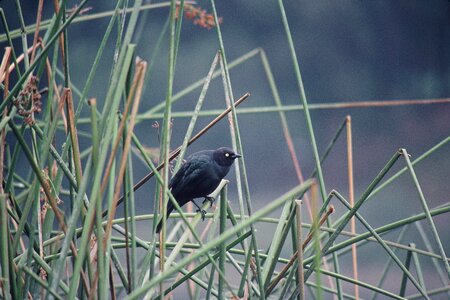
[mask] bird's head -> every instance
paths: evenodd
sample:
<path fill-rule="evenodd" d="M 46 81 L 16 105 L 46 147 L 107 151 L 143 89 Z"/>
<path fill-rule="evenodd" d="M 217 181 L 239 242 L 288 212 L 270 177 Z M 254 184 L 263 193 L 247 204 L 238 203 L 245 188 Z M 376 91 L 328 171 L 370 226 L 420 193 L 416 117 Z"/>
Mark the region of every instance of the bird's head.
<path fill-rule="evenodd" d="M 214 151 L 214 159 L 219 165 L 226 166 L 231 166 L 236 158 L 242 157 L 241 156 L 241 155 L 237 153 L 236 153 L 231 149 L 226 147 L 222 147 L 217 149 Z"/>

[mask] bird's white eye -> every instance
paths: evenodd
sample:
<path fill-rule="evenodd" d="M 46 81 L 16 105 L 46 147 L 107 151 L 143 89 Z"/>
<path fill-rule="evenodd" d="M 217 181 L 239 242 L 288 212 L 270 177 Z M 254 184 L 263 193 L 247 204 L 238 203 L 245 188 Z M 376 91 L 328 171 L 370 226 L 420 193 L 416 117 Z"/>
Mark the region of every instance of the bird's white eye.
<path fill-rule="evenodd" d="M 229 157 L 231 155 L 229 153 L 225 153 L 225 157 Z"/>

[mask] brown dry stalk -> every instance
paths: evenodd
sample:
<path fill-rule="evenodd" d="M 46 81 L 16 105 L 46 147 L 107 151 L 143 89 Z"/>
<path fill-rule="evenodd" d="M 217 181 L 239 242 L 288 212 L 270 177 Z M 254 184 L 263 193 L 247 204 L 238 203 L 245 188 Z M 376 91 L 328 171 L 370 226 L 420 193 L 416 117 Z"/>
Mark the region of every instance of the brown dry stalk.
<path fill-rule="evenodd" d="M 233 108 L 229 107 L 225 110 L 189 140 L 187 146 L 191 145 L 194 142 L 204 134 L 212 127 L 218 122 L 226 116 Z M 150 179 L 154 176 L 154 172 L 150 172 L 150 173 L 143 177 L 139 182 L 134 185 L 133 190 L 134 192 L 138 189 Z M 169 162 L 176 158 L 179 154 L 181 150 L 181 146 L 171 152 L 169 158 Z M 250 93 L 246 93 L 237 100 L 234 104 L 235 108 L 239 105 L 250 96 Z M 156 169 L 158 171 L 164 167 L 164 163 L 159 164 Z M 118 201 L 117 205 L 123 202 L 124 196 L 122 196 Z M 108 210 L 105 210 L 102 215 L 103 217 L 107 215 Z"/>
<path fill-rule="evenodd" d="M 64 91 L 67 95 L 65 99 L 67 112 L 67 117 L 68 125 L 70 133 L 73 154 L 74 158 L 78 158 L 79 159 L 74 159 L 76 176 L 77 182 L 79 186 L 82 176 L 82 168 L 81 163 L 79 146 L 78 139 L 77 130 L 74 122 L 75 122 L 74 110 L 71 89 L 67 88 L 64 88 Z"/>
<path fill-rule="evenodd" d="M 32 52 L 34 48 L 40 46 L 40 43 L 36 44 L 38 45 L 32 47 L 27 50 L 27 55 L 28 55 Z M 22 54 L 17 58 L 16 62 L 19 63 L 24 59 L 24 54 Z M 11 64 L 9 67 L 9 73 L 10 73 L 14 70 L 15 66 L 15 64 Z M 4 79 L 4 74 L 1 74 L 0 72 L 0 83 L 2 83 Z M 8 48 L 7 46 L 6 48 Z"/>
<path fill-rule="evenodd" d="M 65 31 L 62 31 L 60 34 L 59 38 L 61 55 L 61 61 L 64 62 L 65 62 Z M 57 0 L 53 0 L 55 9 L 54 10 L 56 15 L 59 13 L 60 9 L 59 3 Z M 63 63 L 64 72 L 66 72 L 66 64 Z M 64 13 L 66 12 L 61 12 Z"/>
<path fill-rule="evenodd" d="M 67 234 L 67 227 L 62 214 L 58 207 L 58 199 L 53 195 L 52 190 L 52 186 L 50 183 L 50 177 L 46 181 L 45 176 L 42 175 L 37 177 L 46 196 L 58 222 L 60 227 L 65 234 Z M 88 287 L 88 282 L 84 271 L 81 271 L 81 275 L 82 283 L 85 289 L 89 288 Z M 78 256 L 77 248 L 76 247 L 72 240 L 70 243 L 70 248 L 75 258 Z M 10 120 L 9 123 L 12 130 L 15 131 L 15 134 L 18 134 L 17 129 L 12 120 Z M 62 96 L 67 98 L 67 92 Z"/>
<path fill-rule="evenodd" d="M 289 269 L 294 263 L 297 260 L 298 256 L 298 251 L 296 251 L 292 256 L 288 263 L 285 266 L 280 272 L 271 282 L 268 287 L 266 291 L 266 296 L 268 296 L 279 282 L 285 275 Z M 322 217 L 319 222 L 319 228 L 324 224 L 327 219 L 334 211 L 334 207 L 331 205 L 328 209 L 327 211 Z M 313 237 L 313 231 L 312 233 L 313 228 L 311 226 L 311 229 L 302 244 L 302 251 L 306 247 Z"/>
<path fill-rule="evenodd" d="M 40 25 L 42 17 L 43 4 L 43 0 L 39 0 L 38 9 L 37 11 L 36 24 L 34 35 L 33 44 L 33 48 L 31 56 L 30 63 L 31 63 L 34 61 L 36 48 L 38 48 L 36 46 L 38 42 L 38 38 L 40 29 Z"/>
<path fill-rule="evenodd" d="M 12 48 L 10 47 L 5 47 L 5 53 L 4 53 L 0 67 L 0 83 L 2 83 L 6 78 L 7 76 L 8 78 L 11 71 L 10 69 L 9 71 L 10 65 L 10 61 L 12 53 Z M 8 85 L 5 82 L 5 89 L 4 93 L 8 91 L 6 91 Z M 9 69 L 8 70 L 8 71 L 5 70 Z"/>
<path fill-rule="evenodd" d="M 300 184 L 303 184 L 304 180 L 304 179 L 301 167 L 296 154 L 292 138 L 286 123 L 286 126 L 283 126 L 283 132 L 286 143 L 293 163 L 296 173 L 298 179 Z M 304 202 L 305 202 L 308 214 L 312 221 L 313 217 L 310 201 L 308 194 L 309 193 L 305 193 L 304 196 Z M 329 271 L 329 266 L 327 261 L 323 258 L 324 264 L 324 268 Z M 330 286 L 333 287 L 334 283 L 331 277 L 328 277 L 328 281 Z M 284 115 L 284 112 L 280 112 L 283 113 Z"/>
<path fill-rule="evenodd" d="M 5 52 L 2 59 L 2 63 L 0 65 L 0 76 L 4 81 L 4 100 L 8 96 L 9 92 L 9 80 L 10 70 L 9 70 L 12 53 L 12 47 L 5 47 Z M 3 182 L 4 166 L 4 156 L 5 152 L 4 152 L 6 140 L 6 129 L 4 128 L 0 133 L 0 182 Z M 18 224 L 14 218 L 11 218 L 11 222 L 15 229 L 18 230 Z M 5 198 L 6 204 L 7 209 L 11 209 L 10 201 L 6 201 L 10 198 L 9 197 Z M 23 251 L 25 251 L 25 246 L 22 237 L 20 239 L 20 243 Z M 3 117 L 6 118 L 8 113 L 7 107 L 3 112 Z M 4 192 L 3 186 L 4 185 L 0 184 L 0 193 L 3 194 Z"/>
<path fill-rule="evenodd" d="M 47 81 L 53 85 L 54 99 L 58 106 L 58 110 L 57 113 L 60 112 L 61 114 L 62 122 L 63 122 L 66 134 L 67 134 L 68 130 L 68 123 L 65 112 L 62 108 L 61 104 L 62 104 L 61 100 L 60 89 L 59 89 L 55 80 L 52 81 L 52 68 L 49 60 L 47 56 L 46 61 L 47 77 Z M 42 40 L 39 40 L 38 46 L 39 44 L 41 48 L 44 48 L 44 43 L 43 45 Z M 56 117 L 52 115 L 51 117 L 55 118 L 56 120 Z"/>
<path fill-rule="evenodd" d="M 143 87 L 147 66 L 147 62 L 139 59 L 136 63 L 136 69 L 129 95 L 127 101 L 124 115 L 119 126 L 120 129 L 116 137 L 114 146 L 115 150 L 111 153 L 109 161 L 112 161 L 116 153 L 118 144 L 122 137 L 122 133 L 126 123 L 128 113 L 132 104 L 130 119 L 125 138 L 124 147 L 121 158 L 120 163 L 119 171 L 115 185 L 115 189 L 113 199 L 112 206 L 106 226 L 103 241 L 97 241 L 102 242 L 105 250 L 106 248 L 112 228 L 112 224 L 115 214 L 119 197 L 119 195 L 123 182 L 125 170 L 131 143 L 131 139 L 141 98 Z M 98 275 L 98 269 L 94 279 L 94 283 L 91 288 L 91 295 L 93 295 L 97 287 Z M 108 175 L 112 167 L 109 167 L 108 172 L 104 176 L 104 182 Z M 101 193 L 102 194 L 104 190 L 102 188 Z"/>
<path fill-rule="evenodd" d="M 58 207 L 58 201 L 53 195 L 51 191 L 52 188 L 50 183 L 46 181 L 41 181 L 41 186 L 48 200 L 58 222 L 60 227 L 65 234 L 67 234 L 67 227 L 65 223 L 64 218 Z M 82 283 L 85 289 L 88 290 L 88 282 L 84 271 L 81 271 L 81 275 Z M 71 240 L 70 247 L 74 257 L 76 258 L 78 254 L 75 244 Z M 63 99 L 67 96 L 67 92 L 63 94 Z M 44 178 L 42 175 L 37 177 L 39 179 Z"/>
<path fill-rule="evenodd" d="M 51 185 L 49 182 L 45 181 L 41 181 L 42 175 L 37 178 L 40 180 L 41 186 L 48 200 L 58 222 L 60 227 L 66 236 L 67 234 L 67 227 L 65 223 L 64 218 L 58 207 L 58 200 L 52 195 L 51 190 Z M 81 275 L 82 283 L 85 289 L 88 290 L 88 282 L 85 274 L 84 271 L 81 271 Z M 74 259 L 78 256 L 78 252 L 76 247 L 73 241 L 71 241 L 70 244 L 70 248 L 73 254 Z"/>
<path fill-rule="evenodd" d="M 3 57 L 2 62 L 0 66 L 0 76 L 4 76 L 5 80 L 4 87 L 3 98 L 6 99 L 9 93 L 9 75 L 10 73 L 6 70 L 9 68 L 12 51 L 11 47 L 6 47 L 4 56 Z M 4 154 L 6 138 L 6 130 L 4 127 L 0 134 L 0 183 L 4 182 L 3 181 L 4 163 Z M 6 107 L 3 112 L 3 118 L 7 118 L 8 111 Z M 0 193 L 2 194 L 4 193 L 3 184 L 0 184 Z M 5 200 L 6 202 L 6 197 Z"/>
<path fill-rule="evenodd" d="M 11 58 L 12 54 L 12 47 L 6 47 L 5 51 L 0 68 L 0 78 L 3 78 L 4 82 L 4 100 L 8 96 L 9 92 L 9 87 L 10 63 Z M 4 160 L 6 137 L 6 126 L 0 133 L 0 183 L 3 182 L 4 166 Z M 11 201 L 10 197 L 5 198 L 7 208 L 9 209 L 11 208 L 10 201 Z M 11 222 L 16 230 L 18 229 L 18 224 L 12 217 Z M 25 251 L 25 245 L 22 237 L 20 237 L 20 243 L 23 251 Z M 3 113 L 3 118 L 8 118 L 8 110 L 6 107 Z M 4 185 L 0 184 L 0 193 L 3 194 L 4 192 L 3 186 Z"/>
<path fill-rule="evenodd" d="M 301 167 L 297 157 L 292 139 L 292 138 L 289 131 L 287 127 L 283 126 L 283 131 L 286 143 L 296 172 L 296 174 L 300 184 L 303 184 L 304 180 Z M 306 205 L 307 211 L 309 216 L 312 221 L 313 217 L 310 201 L 308 194 L 309 193 L 305 193 L 304 196 L 304 202 Z M 327 261 L 323 258 L 324 264 L 324 268 L 329 271 L 329 266 Z M 328 277 L 328 281 L 330 286 L 333 287 L 334 283 L 331 277 Z"/>
<path fill-rule="evenodd" d="M 300 184 L 303 184 L 304 180 L 304 179 L 300 164 L 297 157 L 293 142 L 292 137 L 287 127 L 283 127 L 283 131 L 286 143 L 293 163 L 296 174 Z M 310 201 L 307 193 L 306 192 L 304 196 L 307 209 L 307 210 L 311 220 L 312 220 L 312 214 L 310 205 Z"/>
<path fill-rule="evenodd" d="M 58 99 L 59 97 L 59 101 L 57 103 L 57 108 L 55 116 L 54 114 L 54 118 L 53 122 L 57 122 L 60 113 L 64 121 L 64 125 L 66 134 L 68 133 L 68 126 L 67 122 L 65 118 L 64 109 L 63 111 L 63 106 L 65 102 L 64 100 L 66 96 L 64 92 L 62 96 L 62 98 L 59 94 L 59 92 L 55 91 L 55 96 L 56 94 Z"/>
<path fill-rule="evenodd" d="M 136 71 L 130 91 L 130 93 L 128 96 L 123 115 L 125 118 L 122 118 L 119 126 L 117 134 L 105 171 L 103 179 L 101 186 L 100 193 L 103 194 L 109 179 L 109 174 L 111 170 L 114 160 L 115 155 L 116 155 L 123 131 L 125 127 L 126 116 L 128 115 L 131 106 L 132 100 L 136 92 L 136 88 L 140 79 L 140 76 L 144 76 L 144 74 L 139 74 L 142 67 L 138 65 Z"/>

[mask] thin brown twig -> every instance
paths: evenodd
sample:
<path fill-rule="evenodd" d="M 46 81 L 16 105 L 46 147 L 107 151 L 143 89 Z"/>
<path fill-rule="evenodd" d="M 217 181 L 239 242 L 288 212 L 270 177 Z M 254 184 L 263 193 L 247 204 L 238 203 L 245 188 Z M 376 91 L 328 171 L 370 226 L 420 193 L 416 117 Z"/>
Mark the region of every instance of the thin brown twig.
<path fill-rule="evenodd" d="M 46 183 L 42 185 L 43 190 L 49 201 L 53 211 L 64 233 L 67 234 L 67 227 L 65 223 L 64 218 L 59 210 L 58 205 L 57 206 L 58 201 L 54 198 L 50 191 L 51 187 L 47 181 Z M 81 269 L 81 279 L 84 287 L 88 292 L 88 281 L 85 272 Z M 70 247 L 75 258 L 79 255 L 75 245 L 73 241 L 70 242 Z M 62 97 L 62 101 L 60 102 L 61 106 L 65 102 L 67 97 L 69 97 L 69 90 L 64 90 Z M 62 110 L 62 107 L 59 108 Z"/>
<path fill-rule="evenodd" d="M 55 215 L 60 224 L 62 230 L 63 230 L 64 234 L 67 234 L 67 227 L 65 223 L 64 219 L 57 205 L 57 200 L 52 196 L 49 197 L 51 187 L 46 187 L 46 185 L 42 185 L 43 188 L 46 195 L 50 202 L 50 204 Z M 81 277 L 82 283 L 87 292 L 88 290 L 88 281 L 85 273 L 82 269 L 81 272 Z M 70 247 L 75 258 L 78 256 L 78 253 L 75 245 L 73 241 L 70 242 Z M 61 103 L 61 107 L 66 100 L 68 96 L 69 98 L 69 92 L 68 90 L 64 90 Z M 89 296 L 89 293 L 86 294 Z"/>
<path fill-rule="evenodd" d="M 284 136 L 294 167 L 296 174 L 300 184 L 303 184 L 304 178 L 300 164 L 298 159 L 290 132 L 284 117 L 284 111 L 279 110 L 279 114 L 283 115 L 282 119 L 283 127 L 283 132 Z M 304 195 L 304 200 L 310 220 L 313 220 L 313 216 L 309 197 L 307 192 Z M 334 288 L 334 283 L 332 277 L 328 276 L 328 282 L 331 288 Z M 324 257 L 323 260 L 325 270 L 329 270 L 329 265 L 326 259 Z"/>
<path fill-rule="evenodd" d="M 66 103 L 68 125 L 70 133 L 72 146 L 72 150 L 74 154 L 74 160 L 77 183 L 80 184 L 82 177 L 82 170 L 79 147 L 77 130 L 75 124 L 75 117 L 71 89 L 65 87 L 64 92 L 68 91 L 67 92 Z"/>
<path fill-rule="evenodd" d="M 5 79 L 4 82 L 4 90 L 3 94 L 5 100 L 8 95 L 9 91 L 9 68 L 12 51 L 12 47 L 5 47 L 5 51 L 0 68 L 0 76 Z M 0 194 L 4 194 L 3 184 L 1 184 L 3 182 L 4 166 L 4 160 L 6 137 L 6 129 L 4 128 L 0 133 Z M 3 113 L 3 117 L 6 118 L 8 113 L 8 109 L 6 107 Z M 6 196 L 4 200 L 8 208 L 10 206 Z M 12 224 L 17 229 L 18 225 L 13 219 Z M 21 237 L 21 244 L 23 249 L 23 241 Z"/>
<path fill-rule="evenodd" d="M 63 215 L 58 206 L 58 201 L 56 196 L 52 192 L 52 186 L 49 178 L 45 179 L 45 178 L 42 174 L 38 174 L 37 172 L 43 172 L 40 170 L 36 170 L 36 177 L 39 181 L 42 188 L 48 200 L 58 222 L 60 227 L 65 235 L 67 234 L 67 226 L 64 219 Z M 13 120 L 9 120 L 8 123 L 10 127 L 16 136 L 17 137 L 21 135 Z M 81 277 L 83 286 L 87 291 L 88 287 L 87 279 L 83 270 L 81 270 Z M 70 248 L 75 258 L 79 255 L 76 247 L 72 240 L 70 243 Z M 22 144 L 25 142 L 20 140 L 19 141 L 22 145 L 22 147 L 26 147 L 26 144 Z"/>
<path fill-rule="evenodd" d="M 135 118 L 137 114 L 139 105 L 141 98 L 144 82 L 147 67 L 147 63 L 144 61 L 140 61 L 137 68 L 138 74 L 138 80 L 135 93 L 132 110 L 131 111 L 130 119 L 125 138 L 124 147 L 121 158 L 118 176 L 115 186 L 115 190 L 113 199 L 112 204 L 112 209 L 110 212 L 108 222 L 106 226 L 105 231 L 103 242 L 104 247 L 106 250 L 107 242 L 110 237 L 112 227 L 112 223 L 115 216 L 115 212 L 117 207 L 117 203 L 123 182 L 126 165 L 127 165 L 128 155 L 131 145 L 131 139 L 135 123 Z M 126 122 L 126 118 L 123 118 L 123 121 Z"/>
<path fill-rule="evenodd" d="M 292 256 L 288 263 L 285 266 L 280 272 L 271 282 L 268 287 L 266 291 L 266 296 L 268 296 L 279 282 L 285 275 L 289 269 L 294 263 L 297 260 L 298 254 L 297 250 Z M 334 207 L 331 205 L 328 209 L 327 211 L 322 217 L 319 222 L 319 228 L 324 224 L 327 219 L 334 211 Z M 302 251 L 306 247 L 313 237 L 313 229 L 311 226 L 311 229 L 302 244 Z"/>
<path fill-rule="evenodd" d="M 303 184 L 304 180 L 304 177 L 301 168 L 294 146 L 291 135 L 288 128 L 283 128 L 283 131 L 285 139 L 294 167 L 298 179 L 300 184 Z M 312 220 L 312 215 L 309 198 L 307 193 L 305 193 L 304 197 L 310 219 Z"/>
<path fill-rule="evenodd" d="M 123 181 L 123 175 L 125 171 L 126 164 L 131 142 L 131 138 L 135 123 L 135 119 L 140 101 L 147 66 L 147 62 L 139 60 L 136 64 L 136 69 L 129 95 L 128 94 L 126 105 L 125 104 L 124 116 L 121 120 L 115 142 L 108 162 L 107 171 L 104 175 L 100 193 L 103 194 L 111 168 L 113 160 L 116 154 L 119 142 L 121 139 L 127 118 L 126 117 L 131 107 L 130 123 L 127 129 L 124 146 L 120 163 L 119 172 L 115 186 L 112 205 L 112 209 L 109 216 L 108 221 L 105 227 L 105 231 L 103 241 L 96 241 L 99 242 L 103 242 L 104 248 L 105 250 L 106 248 L 112 228 L 112 223 L 118 203 L 119 194 Z M 98 277 L 98 270 L 97 270 L 94 277 L 94 283 L 91 288 L 91 294 L 95 293 L 97 287 Z M 93 224 L 90 229 L 92 231 Z"/>
<path fill-rule="evenodd" d="M 6 99 L 9 93 L 9 75 L 10 73 L 6 70 L 9 68 L 12 51 L 12 47 L 6 47 L 4 56 L 3 57 L 2 62 L 0 66 L 0 76 L 3 76 L 3 72 L 4 74 L 5 81 L 3 95 L 4 99 Z M 6 131 L 5 126 L 0 133 L 0 183 L 4 182 L 3 181 L 4 163 L 4 154 L 6 139 Z M 3 112 L 3 118 L 7 118 L 8 110 L 6 107 Z M 2 194 L 4 193 L 3 184 L 0 184 L 0 193 Z M 5 199 L 6 202 L 6 196 Z"/>
<path fill-rule="evenodd" d="M 0 67 L 0 79 L 1 77 L 0 84 L 7 76 L 9 79 L 9 75 L 11 71 L 10 69 L 9 71 L 10 65 L 10 61 L 12 53 L 12 48 L 10 47 L 5 47 L 5 53 L 4 53 Z M 6 87 L 7 87 L 7 83 L 5 83 L 5 88 L 4 93 L 7 92 Z"/>
<path fill-rule="evenodd" d="M 109 174 L 111 170 L 114 160 L 115 155 L 116 155 L 125 125 L 126 118 L 122 118 L 119 126 L 117 134 L 107 165 L 103 178 L 102 185 L 101 183 L 100 193 L 103 194 L 109 179 Z M 136 72 L 130 91 L 131 91 L 128 97 L 123 114 L 123 116 L 127 116 L 131 107 L 132 100 L 135 93 L 139 78 Z"/>
<path fill-rule="evenodd" d="M 37 11 L 36 24 L 33 41 L 33 45 L 30 62 L 31 63 L 34 61 L 36 49 L 37 49 L 36 45 L 38 44 L 38 39 L 40 28 L 41 21 L 42 17 L 43 4 L 43 0 L 39 0 L 38 9 Z"/>
<path fill-rule="evenodd" d="M 65 55 L 66 54 L 65 47 L 65 31 L 62 31 L 60 34 L 59 39 L 61 55 L 61 61 L 64 62 L 66 58 Z M 60 9 L 59 2 L 56 0 L 54 0 L 55 13 L 56 15 L 59 13 Z M 68 71 L 66 69 L 67 65 L 63 63 L 64 72 Z"/>
<path fill-rule="evenodd" d="M 8 205 L 8 196 L 4 194 L 3 182 L 4 164 L 4 160 L 6 137 L 6 125 L 0 133 L 0 193 L 3 197 L 0 201 L 5 201 L 3 206 L 5 209 Z M 0 66 L 0 75 L 1 77 L 5 71 L 5 81 L 3 94 L 4 100 L 8 96 L 9 90 L 9 73 L 7 70 L 9 66 L 10 62 L 11 54 L 11 47 L 7 47 Z M 8 214 L 6 210 L 3 216 L 0 216 L 0 220 L 3 217 L 7 220 L 2 223 L 2 227 L 5 223 L 8 227 L 8 220 L 7 222 Z M 2 285 L 3 296 L 8 299 L 8 292 Z M 3 112 L 3 118 L 6 118 L 8 113 L 7 107 Z M 2 273 L 4 277 L 6 266 L 2 266 Z M 7 277 L 5 280 L 9 280 Z M 8 231 L 6 229 L 5 233 Z M 10 236 L 7 237 L 10 238 Z"/>
<path fill-rule="evenodd" d="M 212 127 L 223 118 L 233 109 L 229 107 L 225 110 L 213 120 L 208 124 L 194 136 L 190 139 L 187 145 L 189 146 L 204 134 Z M 154 172 L 150 172 L 150 173 L 143 177 L 139 182 L 134 185 L 133 190 L 134 192 L 138 189 L 150 179 L 154 176 Z M 246 93 L 237 100 L 234 104 L 235 108 L 239 105 L 250 96 L 250 93 Z M 179 154 L 181 150 L 181 147 L 179 147 L 172 152 L 169 157 L 169 162 L 176 158 Z M 159 164 L 156 169 L 158 171 L 164 167 L 164 163 Z M 118 200 L 117 205 L 123 202 L 125 196 L 124 195 Z M 109 211 L 105 210 L 102 215 L 104 217 Z"/>
<path fill-rule="evenodd" d="M 39 4 L 38 9 L 36 20 L 36 27 L 34 35 L 33 43 L 33 47 L 31 49 L 31 62 L 33 62 L 35 56 L 36 50 L 39 46 L 43 48 L 42 40 L 39 37 L 39 31 L 40 23 L 42 18 L 43 0 L 39 0 Z M 69 116 L 73 116 L 73 111 L 72 94 L 70 89 L 65 89 L 63 92 L 63 100 L 66 100 L 68 113 Z M 78 142 L 75 125 L 69 120 L 70 129 L 70 133 L 72 138 L 72 148 L 75 152 L 77 149 L 79 154 Z M 57 111 L 61 111 L 63 119 L 66 123 L 64 112 L 62 108 L 62 104 L 64 103 L 59 95 L 58 89 L 55 82 L 53 80 L 54 87 L 54 91 L 56 96 L 60 101 Z M 51 67 L 48 57 L 46 60 L 46 65 L 49 82 L 51 77 Z M 81 175 L 81 161 L 75 161 L 77 175 Z M 83 270 L 81 274 L 83 284 L 87 289 L 87 280 Z M 76 255 L 76 250 L 75 246 L 71 243 L 72 250 Z M 78 181 L 82 180 L 80 176 L 77 180 Z M 41 257 L 42 255 L 42 247 L 41 249 Z M 66 133 L 67 131 L 67 124 L 66 126 Z"/>
<path fill-rule="evenodd" d="M 4 89 L 3 93 L 4 99 L 8 96 L 9 92 L 9 76 L 10 74 L 9 67 L 11 63 L 12 49 L 11 47 L 5 47 L 5 51 L 0 68 L 0 77 L 4 78 Z M 4 194 L 4 188 L 2 183 L 4 179 L 4 160 L 5 156 L 6 134 L 6 126 L 0 133 L 0 194 Z M 12 209 L 10 204 L 11 200 L 9 196 L 4 199 L 7 209 Z M 18 223 L 11 217 L 11 223 L 17 231 Z M 25 250 L 24 242 L 21 236 L 20 240 L 22 251 L 26 251 Z M 3 112 L 3 118 L 8 117 L 8 109 L 6 108 Z M 15 268 L 17 266 L 14 264 Z"/>
<path fill-rule="evenodd" d="M 16 59 L 17 63 L 19 63 L 24 59 L 24 55 L 23 53 Z M 15 69 L 16 65 L 14 64 L 10 64 L 9 67 L 9 73 L 10 73 Z M 4 79 L 4 74 L 6 73 L 0 73 L 0 83 L 2 83 Z M 34 45 L 33 47 L 27 49 L 27 55 L 30 54 L 35 47 Z M 37 48 L 40 44 L 39 42 L 36 46 Z M 7 46 L 6 48 L 8 48 Z"/>
<path fill-rule="evenodd" d="M 60 91 L 54 79 L 52 81 L 52 75 L 51 77 L 52 72 L 52 68 L 49 60 L 47 56 L 46 60 L 47 76 L 47 80 L 50 84 L 48 85 L 53 84 L 53 90 L 54 96 L 53 98 L 56 103 L 58 110 L 56 113 L 60 113 L 65 130 L 66 134 L 68 133 L 68 123 L 65 112 L 62 108 L 62 105 Z M 43 44 L 41 40 L 39 44 L 40 46 L 41 44 L 41 48 L 43 48 Z M 53 114 L 51 117 L 54 118 Z"/>

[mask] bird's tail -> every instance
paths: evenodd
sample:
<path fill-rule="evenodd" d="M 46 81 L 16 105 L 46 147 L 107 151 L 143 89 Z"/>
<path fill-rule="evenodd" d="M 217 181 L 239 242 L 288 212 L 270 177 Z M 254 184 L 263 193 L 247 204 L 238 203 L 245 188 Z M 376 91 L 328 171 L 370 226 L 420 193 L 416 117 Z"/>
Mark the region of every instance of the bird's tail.
<path fill-rule="evenodd" d="M 173 210 L 174 208 L 172 204 L 170 203 L 170 199 L 169 202 L 167 206 L 167 210 L 166 219 L 168 218 L 170 214 Z M 162 219 L 161 219 L 157 226 L 156 231 L 156 233 L 159 233 L 162 227 Z"/>

